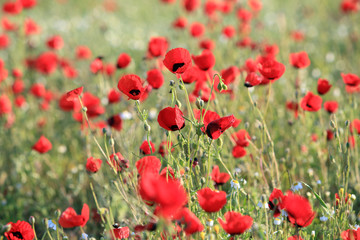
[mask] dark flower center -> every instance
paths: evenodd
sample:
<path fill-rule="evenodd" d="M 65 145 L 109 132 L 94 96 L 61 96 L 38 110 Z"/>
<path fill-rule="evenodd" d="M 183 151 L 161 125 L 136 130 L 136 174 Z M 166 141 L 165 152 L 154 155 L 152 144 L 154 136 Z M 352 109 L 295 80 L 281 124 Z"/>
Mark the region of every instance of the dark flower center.
<path fill-rule="evenodd" d="M 275 206 L 274 205 L 270 200 L 268 203 L 270 209 L 271 209 L 272 211 Z"/>
<path fill-rule="evenodd" d="M 309 108 L 311 108 L 313 107 L 309 104 L 307 104 L 305 105 Z"/>
<path fill-rule="evenodd" d="M 12 235 L 19 239 L 23 239 L 23 238 L 22 234 L 18 231 L 16 232 L 11 233 L 14 234 Z"/>
<path fill-rule="evenodd" d="M 184 63 L 175 63 L 173 66 L 172 71 L 175 72 L 180 68 L 184 66 L 186 64 Z"/>
<path fill-rule="evenodd" d="M 140 90 L 136 89 L 134 89 L 129 92 L 131 95 L 136 96 L 140 94 Z"/>
<path fill-rule="evenodd" d="M 177 125 L 173 125 L 169 128 L 173 131 L 179 130 L 178 126 Z"/>

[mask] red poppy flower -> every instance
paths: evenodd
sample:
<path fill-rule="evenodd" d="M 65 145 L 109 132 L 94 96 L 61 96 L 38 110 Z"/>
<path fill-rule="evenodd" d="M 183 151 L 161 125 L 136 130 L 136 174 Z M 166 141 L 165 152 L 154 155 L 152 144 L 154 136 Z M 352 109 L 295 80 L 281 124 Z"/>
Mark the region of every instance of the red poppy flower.
<path fill-rule="evenodd" d="M 130 230 L 129 227 L 120 227 L 112 229 L 112 231 L 116 239 L 125 239 L 129 238 L 130 234 Z"/>
<path fill-rule="evenodd" d="M 47 52 L 43 53 L 37 58 L 35 63 L 35 67 L 37 71 L 43 74 L 48 75 L 52 73 L 56 70 L 58 62 L 58 58 L 56 54 L 52 52 Z"/>
<path fill-rule="evenodd" d="M 358 230 L 350 229 L 347 230 L 342 232 L 341 234 L 341 238 L 344 240 L 360 240 L 360 228 L 356 229 Z"/>
<path fill-rule="evenodd" d="M 85 203 L 84 202 L 82 210 L 80 215 L 77 215 L 77 214 L 74 209 L 70 207 L 65 210 L 61 215 L 59 219 L 59 224 L 64 228 L 70 228 L 77 227 L 79 226 L 84 227 L 89 219 L 89 208 L 87 204 Z"/>
<path fill-rule="evenodd" d="M 127 74 L 120 78 L 119 82 L 118 83 L 118 89 L 122 92 L 130 98 L 128 99 L 139 100 L 142 94 L 144 93 L 145 89 L 143 86 L 142 81 L 139 76 L 138 76 L 134 74 Z"/>
<path fill-rule="evenodd" d="M 289 101 L 290 102 L 286 102 L 286 108 L 289 110 L 294 111 L 295 118 L 299 117 L 298 116 L 298 114 L 299 104 L 297 102 Z"/>
<path fill-rule="evenodd" d="M 232 154 L 234 158 L 242 158 L 242 157 L 246 156 L 247 152 L 246 152 L 245 148 L 241 147 L 243 146 L 237 145 L 235 146 L 234 146 L 232 150 Z"/>
<path fill-rule="evenodd" d="M 157 120 L 160 126 L 165 129 L 169 131 L 176 131 L 181 129 L 185 127 L 185 120 L 184 120 L 182 111 L 176 106 L 174 108 L 168 107 L 163 109 L 159 112 Z"/>
<path fill-rule="evenodd" d="M 349 198 L 347 192 L 345 195 L 345 199 L 343 196 L 341 199 L 338 193 L 335 193 L 336 206 L 338 206 L 340 202 L 343 203 L 343 202 L 351 204 L 350 203 Z"/>
<path fill-rule="evenodd" d="M 168 42 L 166 38 L 164 37 L 154 37 L 150 39 L 148 46 L 148 51 L 151 56 L 154 57 L 164 56 L 165 55 L 168 48 Z"/>
<path fill-rule="evenodd" d="M 350 132 L 354 133 L 352 132 L 355 132 L 353 131 L 358 132 L 356 133 L 360 135 L 360 119 L 354 119 L 350 125 Z"/>
<path fill-rule="evenodd" d="M 200 48 L 209 50 L 213 50 L 215 47 L 215 42 L 213 40 L 209 39 L 203 39 L 205 40 L 201 40 L 199 44 Z"/>
<path fill-rule="evenodd" d="M 149 142 L 145 140 L 141 145 L 140 148 L 140 153 L 146 155 L 148 155 L 156 152 L 154 142 L 153 144 L 150 140 L 151 149 L 150 151 Z"/>
<path fill-rule="evenodd" d="M 108 100 L 109 104 L 112 104 L 120 101 L 121 97 L 120 91 L 119 93 L 116 89 L 110 89 L 109 93 L 108 94 Z"/>
<path fill-rule="evenodd" d="M 247 2 L 250 8 L 255 12 L 257 12 L 261 10 L 262 8 L 262 2 L 259 0 L 248 0 L 248 2 Z"/>
<path fill-rule="evenodd" d="M 26 104 L 26 100 L 23 96 L 19 95 L 20 96 L 17 96 L 15 100 L 15 104 L 16 106 L 21 108 L 22 107 Z M 1 102 L 0 104 L 0 110 L 1 108 Z M 1 109 L 0 111 L 0 116 L 1 114 Z"/>
<path fill-rule="evenodd" d="M 274 189 L 269 198 L 269 200 L 268 205 L 271 210 L 273 210 L 273 213 L 274 217 L 278 217 L 281 213 L 281 209 L 283 208 L 283 200 L 284 196 L 281 190 L 274 188 Z"/>
<path fill-rule="evenodd" d="M 100 159 L 96 159 L 92 157 L 91 157 L 87 159 L 86 166 L 86 170 L 90 172 L 95 173 L 100 170 L 102 164 L 102 160 Z"/>
<path fill-rule="evenodd" d="M 92 54 L 90 49 L 86 46 L 78 46 L 76 49 L 76 58 L 79 59 L 87 59 L 91 58 L 91 56 Z"/>
<path fill-rule="evenodd" d="M 10 222 L 6 224 L 11 226 L 10 230 L 4 233 L 4 236 L 9 240 L 17 240 L 21 239 L 26 240 L 32 240 L 35 238 L 34 231 L 29 223 L 25 221 L 21 221 L 19 219 L 16 223 Z"/>
<path fill-rule="evenodd" d="M 343 13 L 347 14 L 352 13 L 356 13 L 359 9 L 359 5 L 358 1 L 354 0 L 343 0 L 341 3 L 340 7 Z"/>
<path fill-rule="evenodd" d="M 123 168 L 129 168 L 128 160 L 125 160 L 125 159 L 120 152 L 117 152 L 117 153 L 110 155 L 110 160 L 107 161 L 107 163 L 109 166 L 113 166 L 116 170 L 117 172 L 121 172 Z"/>
<path fill-rule="evenodd" d="M 302 99 L 300 105 L 303 110 L 313 112 L 317 111 L 321 109 L 322 102 L 322 98 L 319 96 L 315 95 L 311 92 L 308 92 L 306 96 Z"/>
<path fill-rule="evenodd" d="M 147 72 L 147 80 L 150 85 L 151 86 L 155 89 L 159 89 L 163 84 L 164 82 L 164 78 L 160 70 L 158 69 L 152 69 Z"/>
<path fill-rule="evenodd" d="M 119 114 L 115 115 L 114 115 L 107 120 L 108 125 L 118 131 L 121 131 L 122 127 L 122 120 Z"/>
<path fill-rule="evenodd" d="M 57 50 L 61 49 L 64 45 L 64 42 L 60 35 L 56 35 L 48 39 L 47 44 L 47 46 L 51 49 Z"/>
<path fill-rule="evenodd" d="M 0 68 L 0 83 L 8 77 L 8 71 L 4 68 Z"/>
<path fill-rule="evenodd" d="M 248 74 L 245 80 L 245 84 L 244 82 L 245 87 L 252 87 L 258 85 L 262 82 L 262 80 L 261 76 L 260 76 L 256 73 L 254 72 L 252 72 Z"/>
<path fill-rule="evenodd" d="M 12 107 L 11 102 L 8 96 L 7 95 L 3 95 L 1 96 L 0 97 L 0 116 L 4 115 L 5 114 L 11 113 L 12 111 Z"/>
<path fill-rule="evenodd" d="M 144 200 L 156 203 L 157 206 L 155 214 L 158 216 L 161 216 L 165 218 L 170 218 L 184 206 L 187 202 L 187 194 L 185 190 L 178 180 L 170 178 L 162 177 L 158 175 L 148 172 L 141 176 L 139 183 L 139 193 Z"/>
<path fill-rule="evenodd" d="M 159 147 L 159 151 L 158 149 L 159 154 L 163 157 L 168 153 L 168 142 L 166 141 L 162 141 Z M 176 149 L 172 148 L 173 143 L 172 145 L 172 142 L 170 142 L 170 146 L 171 152 L 172 152 Z"/>
<path fill-rule="evenodd" d="M 79 88 L 74 89 L 66 93 L 67 97 L 66 100 L 69 101 L 73 101 L 79 98 L 77 97 L 80 96 L 83 91 L 83 87 L 79 87 Z"/>
<path fill-rule="evenodd" d="M 33 7 L 37 4 L 37 0 L 20 0 L 23 7 L 24 8 L 28 9 Z"/>
<path fill-rule="evenodd" d="M 293 31 L 291 34 L 292 39 L 295 41 L 300 42 L 304 40 L 305 38 L 305 34 L 303 32 L 299 31 Z"/>
<path fill-rule="evenodd" d="M 67 67 L 63 67 L 63 73 L 66 78 L 73 79 L 77 77 L 78 76 L 78 72 L 77 71 L 74 67 L 70 66 L 65 66 Z"/>
<path fill-rule="evenodd" d="M 173 73 L 176 73 L 181 74 L 185 72 L 187 68 L 191 66 L 191 61 L 192 63 L 191 56 L 189 52 L 189 51 L 183 48 L 176 48 L 171 50 L 165 55 L 165 59 L 163 61 L 164 65 Z"/>
<path fill-rule="evenodd" d="M 130 63 L 131 62 L 131 58 L 128 54 L 124 53 L 123 53 L 121 54 L 120 54 L 117 60 L 117 61 L 116 65 L 118 69 L 122 69 L 127 67 Z"/>
<path fill-rule="evenodd" d="M 220 116 L 215 112 L 209 110 L 205 112 L 205 109 L 202 109 L 202 113 L 201 113 L 204 125 L 204 128 L 203 126 L 202 130 L 205 134 L 205 130 L 209 123 L 215 120 L 220 119 Z M 200 110 L 194 109 L 194 115 L 196 119 L 200 121 L 201 116 L 200 115 Z M 204 116 L 204 112 L 205 114 Z"/>
<path fill-rule="evenodd" d="M 161 162 L 157 157 L 153 156 L 146 156 L 137 161 L 135 165 L 137 169 L 140 176 L 144 175 L 145 173 L 149 173 L 158 174 L 160 170 L 161 166 Z"/>
<path fill-rule="evenodd" d="M 4 17 L 1 18 L 1 24 L 2 28 L 6 31 L 13 31 L 17 29 L 19 27 L 16 24 L 11 22 L 8 18 L 4 16 Z"/>
<path fill-rule="evenodd" d="M 215 64 L 215 57 L 211 51 L 206 49 L 204 50 L 203 50 L 201 54 L 197 56 L 193 55 L 192 58 L 193 58 L 194 62 L 201 70 L 206 71 L 212 68 Z"/>
<path fill-rule="evenodd" d="M 102 71 L 103 69 L 103 63 L 101 58 L 97 58 L 91 62 L 90 67 L 90 71 L 94 74 L 96 74 Z"/>
<path fill-rule="evenodd" d="M 324 95 L 325 94 L 329 91 L 332 86 L 333 85 L 329 84 L 328 80 L 319 78 L 318 80 L 317 91 L 320 95 Z"/>
<path fill-rule="evenodd" d="M 229 68 L 221 70 L 221 75 L 223 79 L 223 82 L 227 85 L 228 85 L 233 82 L 234 82 L 236 78 L 240 73 L 239 69 L 235 66 L 230 66 Z"/>
<path fill-rule="evenodd" d="M 5 34 L 1 34 L 0 37 L 0 50 L 2 49 L 6 49 L 10 44 L 10 40 L 8 36 Z"/>
<path fill-rule="evenodd" d="M 338 103 L 335 101 L 326 101 L 324 104 L 324 108 L 327 112 L 331 114 L 331 113 L 335 113 L 337 111 L 338 107 Z"/>
<path fill-rule="evenodd" d="M 174 28 L 178 28 L 182 29 L 186 27 L 187 23 L 187 19 L 184 17 L 180 17 L 178 18 L 174 21 L 172 25 L 173 25 Z"/>
<path fill-rule="evenodd" d="M 192 235 L 192 234 L 203 231 L 204 229 L 204 227 L 201 222 L 196 216 L 195 214 L 191 212 L 188 208 L 183 208 L 176 214 L 175 219 L 180 222 L 179 223 L 184 225 L 183 231 L 185 232 L 186 236 Z"/>
<path fill-rule="evenodd" d="M 351 73 L 347 74 L 341 73 L 341 76 L 344 82 L 347 86 L 351 86 L 354 87 L 360 85 L 360 78 L 356 75 Z"/>
<path fill-rule="evenodd" d="M 105 112 L 105 110 L 100 104 L 100 99 L 97 97 L 88 92 L 84 92 L 82 98 L 83 105 L 87 108 L 87 112 L 86 113 L 88 117 L 89 118 L 93 118 L 97 117 Z M 77 108 L 74 110 L 80 111 L 81 106 L 79 104 L 77 105 L 73 105 Z M 78 119 L 76 120 L 81 121 L 82 119 L 82 114 L 83 113 L 79 112 L 80 116 L 81 117 Z"/>
<path fill-rule="evenodd" d="M 300 237 L 302 236 L 292 236 L 287 239 L 288 240 L 304 240 Z"/>
<path fill-rule="evenodd" d="M 279 52 L 279 47 L 275 44 L 272 45 L 266 44 L 265 43 L 263 51 L 265 56 L 271 58 L 275 58 L 276 56 Z"/>
<path fill-rule="evenodd" d="M 334 133 L 329 129 L 326 131 L 327 133 L 326 137 L 328 141 L 331 141 L 333 138 L 334 137 Z"/>
<path fill-rule="evenodd" d="M 189 84 L 195 81 L 204 81 L 206 78 L 205 72 L 199 69 L 199 67 L 195 65 L 194 65 L 192 66 L 191 66 L 183 73 L 181 77 L 185 84 Z"/>
<path fill-rule="evenodd" d="M 226 183 L 230 178 L 230 175 L 227 173 L 221 173 L 218 166 L 216 164 L 213 168 L 211 175 L 212 180 L 214 181 L 216 185 L 222 185 Z"/>
<path fill-rule="evenodd" d="M 38 98 L 42 98 L 45 95 L 46 91 L 45 86 L 43 84 L 39 83 L 35 83 L 31 86 L 30 90 L 31 94 L 35 95 L 34 96 Z"/>
<path fill-rule="evenodd" d="M 236 33 L 236 31 L 234 27 L 230 25 L 225 27 L 224 27 L 222 31 L 223 35 L 228 38 L 230 38 L 234 37 L 234 36 Z"/>
<path fill-rule="evenodd" d="M 249 144 L 249 140 L 250 142 L 251 138 L 249 134 L 245 129 L 242 129 L 237 132 L 233 134 L 232 133 L 232 137 L 236 142 L 236 144 L 243 147 L 247 147 Z"/>
<path fill-rule="evenodd" d="M 243 8 L 240 8 L 237 12 L 237 18 L 243 22 L 247 23 L 248 22 L 251 20 L 252 16 L 251 12 Z"/>
<path fill-rule="evenodd" d="M 35 35 L 40 33 L 41 31 L 41 29 L 37 23 L 33 20 L 29 18 L 27 18 L 24 22 L 25 35 L 29 36 L 30 35 Z"/>
<path fill-rule="evenodd" d="M 200 6 L 201 2 L 201 0 L 182 0 L 182 3 L 186 11 L 191 12 L 195 10 Z"/>
<path fill-rule="evenodd" d="M 229 116 L 223 117 L 215 120 L 209 123 L 206 128 L 206 133 L 210 138 L 215 140 L 215 139 L 219 138 L 222 133 L 227 129 L 231 127 L 235 120 L 234 114 Z"/>
<path fill-rule="evenodd" d="M 12 90 L 14 94 L 18 94 L 23 92 L 24 88 L 24 82 L 20 79 L 16 79 L 13 84 L 12 86 Z"/>
<path fill-rule="evenodd" d="M 193 37 L 198 38 L 202 36 L 205 32 L 205 26 L 201 23 L 197 22 L 193 22 L 190 27 L 190 33 Z"/>
<path fill-rule="evenodd" d="M 9 1 L 4 3 L 2 7 L 3 11 L 4 12 L 10 14 L 15 15 L 19 14 L 22 10 L 23 7 L 20 1 L 18 0 L 14 1 Z"/>
<path fill-rule="evenodd" d="M 32 148 L 33 149 L 42 154 L 47 152 L 52 149 L 52 145 L 50 141 L 45 137 L 43 136 L 42 135 Z"/>
<path fill-rule="evenodd" d="M 290 63 L 293 67 L 301 69 L 304 68 L 308 67 L 310 64 L 310 59 L 308 57 L 307 53 L 304 51 L 300 51 L 302 52 L 295 53 L 291 53 L 290 56 Z"/>
<path fill-rule="evenodd" d="M 213 212 L 217 212 L 222 209 L 225 205 L 227 201 L 226 198 L 226 192 L 222 191 L 214 191 L 209 188 L 205 188 L 198 191 L 197 192 L 197 196 L 199 204 L 203 210 L 210 213 Z"/>
<path fill-rule="evenodd" d="M 232 211 L 230 211 L 225 213 L 224 218 L 225 216 L 225 222 L 220 218 L 218 218 L 218 221 L 222 227 L 225 231 L 226 232 L 231 235 L 236 235 L 244 233 L 247 230 L 251 227 L 253 223 L 253 219 L 249 216 L 244 215 L 244 216 L 239 213 Z"/>
<path fill-rule="evenodd" d="M 273 59 L 269 58 L 262 58 L 260 60 L 258 69 L 261 74 L 262 75 L 266 78 L 270 80 L 276 80 L 278 79 L 284 74 L 285 70 L 285 65 Z"/>
<path fill-rule="evenodd" d="M 288 191 L 286 196 L 282 199 L 282 206 L 285 211 L 286 209 L 286 211 L 288 215 L 288 219 L 291 223 L 300 227 L 304 227 L 309 226 L 312 222 L 314 218 L 316 213 L 314 212 L 313 211 L 311 206 L 308 200 L 305 198 L 299 195 L 295 194 L 290 191 Z"/>

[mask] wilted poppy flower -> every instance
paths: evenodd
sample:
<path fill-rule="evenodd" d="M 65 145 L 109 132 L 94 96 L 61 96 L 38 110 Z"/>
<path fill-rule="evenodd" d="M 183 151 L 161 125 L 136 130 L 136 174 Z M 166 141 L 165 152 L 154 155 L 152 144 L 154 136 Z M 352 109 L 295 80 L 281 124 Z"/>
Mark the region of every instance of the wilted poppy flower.
<path fill-rule="evenodd" d="M 142 84 L 142 81 L 139 76 L 138 76 L 134 74 L 128 74 L 121 77 L 118 83 L 118 89 L 122 92 L 130 98 L 128 99 L 139 100 L 142 94 L 144 93 L 145 89 Z"/>
<path fill-rule="evenodd" d="M 81 94 L 83 91 L 83 87 L 79 87 L 79 88 L 74 89 L 66 93 L 67 97 L 66 100 L 69 101 L 73 101 L 77 99 Z"/>
<path fill-rule="evenodd" d="M 148 155 L 156 152 L 155 147 L 154 142 L 153 144 L 150 140 L 151 149 L 150 151 L 149 142 L 145 140 L 140 146 L 140 153 L 146 155 Z"/>
<path fill-rule="evenodd" d="M 107 161 L 107 164 L 110 166 L 114 167 L 114 168 L 117 172 L 121 172 L 123 168 L 129 168 L 128 160 L 125 160 L 125 159 L 120 152 L 117 152 L 117 153 L 110 155 L 110 160 Z"/>
<path fill-rule="evenodd" d="M 262 75 L 266 78 L 270 80 L 276 80 L 278 79 L 284 74 L 285 70 L 285 65 L 273 59 L 269 58 L 264 58 L 260 60 L 258 69 L 261 74 Z"/>
<path fill-rule="evenodd" d="M 103 67 L 103 63 L 101 58 L 97 58 L 91 62 L 90 67 L 90 71 L 94 74 L 96 74 L 102 71 Z"/>
<path fill-rule="evenodd" d="M 187 19 L 184 17 L 180 17 L 178 18 L 174 21 L 172 25 L 173 25 L 174 28 L 178 28 L 182 29 L 186 27 L 187 23 Z"/>
<path fill-rule="evenodd" d="M 52 145 L 50 141 L 45 137 L 43 136 L 42 135 L 32 148 L 33 149 L 42 154 L 47 152 L 52 149 Z"/>
<path fill-rule="evenodd" d="M 232 154 L 234 158 L 241 158 L 245 156 L 246 156 L 247 152 L 246 151 L 244 147 L 243 149 L 243 147 L 239 145 L 235 145 L 232 150 Z"/>
<path fill-rule="evenodd" d="M 210 213 L 213 212 L 217 212 L 223 208 L 227 201 L 226 198 L 226 192 L 222 191 L 214 191 L 209 188 L 205 188 L 198 191 L 197 192 L 197 196 L 199 204 L 203 210 Z"/>
<path fill-rule="evenodd" d="M 218 218 L 218 221 L 222 227 L 225 231 L 226 232 L 231 235 L 238 235 L 243 233 L 251 227 L 253 223 L 253 219 L 249 216 L 245 215 L 244 216 L 240 213 L 234 212 L 235 211 L 230 211 L 225 213 L 224 218 L 225 216 L 225 222 L 220 218 Z"/>
<path fill-rule="evenodd" d="M 335 113 L 337 111 L 338 107 L 338 103 L 335 101 L 326 101 L 324 104 L 324 109 L 329 113 Z"/>
<path fill-rule="evenodd" d="M 190 33 L 193 37 L 198 38 L 202 36 L 204 34 L 205 30 L 205 26 L 201 23 L 197 22 L 193 22 L 190 27 Z"/>
<path fill-rule="evenodd" d="M 268 206 L 273 212 L 274 217 L 278 217 L 280 215 L 282 207 L 283 206 L 282 203 L 284 195 L 283 195 L 282 191 L 276 188 L 275 187 L 269 198 Z"/>
<path fill-rule="evenodd" d="M 56 35 L 48 39 L 47 44 L 47 46 L 51 49 L 57 50 L 61 49 L 64 45 L 64 42 L 60 35 Z"/>
<path fill-rule="evenodd" d="M 4 233 L 4 236 L 9 240 L 17 240 L 21 239 L 26 240 L 32 240 L 35 238 L 34 231 L 29 223 L 25 221 L 21 221 L 19 219 L 16 223 L 10 222 L 6 224 L 11 226 L 10 230 Z"/>
<path fill-rule="evenodd" d="M 129 227 L 118 227 L 113 229 L 112 230 L 112 231 L 116 239 L 125 239 L 129 238 L 130 234 L 130 230 Z"/>
<path fill-rule="evenodd" d="M 332 86 L 333 85 L 329 84 L 328 80 L 319 78 L 318 80 L 317 91 L 320 95 L 324 95 L 325 94 L 329 91 Z"/>
<path fill-rule="evenodd" d="M 61 215 L 59 219 L 59 224 L 64 228 L 70 228 L 77 227 L 79 226 L 84 227 L 89 219 L 89 208 L 87 204 L 85 203 L 84 202 L 83 207 L 81 213 L 81 215 L 77 215 L 77 214 L 74 209 L 70 207 L 65 210 Z"/>
<path fill-rule="evenodd" d="M 226 183 L 230 178 L 230 175 L 227 173 L 221 173 L 218 166 L 216 164 L 213 168 L 211 175 L 212 180 L 214 181 L 216 185 L 222 185 Z"/>
<path fill-rule="evenodd" d="M 158 89 L 162 86 L 164 82 L 164 78 L 162 72 L 158 69 L 152 69 L 147 72 L 147 81 L 154 89 Z"/>
<path fill-rule="evenodd" d="M 184 188 L 177 179 L 162 177 L 153 173 L 148 172 L 141 176 L 139 183 L 139 193 L 143 200 L 156 203 L 157 208 L 155 213 L 157 216 L 161 216 L 165 218 L 170 218 L 178 211 L 187 203 L 187 194 Z"/>
<path fill-rule="evenodd" d="M 90 49 L 86 46 L 78 46 L 76 49 L 76 58 L 79 59 L 88 59 L 90 58 L 92 54 Z"/>
<path fill-rule="evenodd" d="M 302 99 L 300 105 L 303 110 L 313 112 L 317 111 L 321 109 L 322 102 L 322 98 L 321 97 L 316 95 L 311 92 L 308 92 L 306 96 Z"/>
<path fill-rule="evenodd" d="M 163 109 L 159 112 L 157 120 L 160 126 L 165 129 L 169 131 L 176 131 L 181 129 L 185 127 L 185 120 L 184 120 L 182 111 L 176 106 L 174 108 L 170 107 L 165 108 Z"/>
<path fill-rule="evenodd" d="M 290 56 L 290 63 L 293 67 L 301 69 L 304 68 L 308 67 L 310 64 L 310 59 L 308 57 L 307 53 L 304 51 L 300 51 L 302 52 L 295 53 L 291 53 Z"/>
<path fill-rule="evenodd" d="M 193 58 L 194 62 L 201 70 L 206 71 L 212 68 L 215 64 L 215 57 L 211 51 L 206 49 L 204 50 L 203 50 L 201 54 L 197 56 L 193 55 L 192 58 Z"/>
<path fill-rule="evenodd" d="M 102 160 L 100 159 L 96 159 L 92 157 L 91 157 L 87 159 L 86 166 L 86 170 L 90 172 L 95 173 L 100 170 L 102 164 Z"/>
<path fill-rule="evenodd" d="M 10 100 L 8 96 L 7 95 L 4 95 L 0 96 L 0 117 L 5 114 L 11 113 L 12 111 L 12 105 Z"/>
<path fill-rule="evenodd" d="M 144 175 L 145 173 L 149 173 L 158 174 L 160 170 L 161 166 L 161 162 L 157 157 L 153 156 L 146 156 L 137 161 L 135 164 L 136 167 L 140 176 Z"/>
<path fill-rule="evenodd" d="M 115 115 L 114 115 L 107 120 L 108 125 L 118 131 L 120 131 L 122 128 L 122 120 L 119 114 Z"/>
<path fill-rule="evenodd" d="M 256 73 L 254 72 L 252 72 L 248 74 L 245 80 L 245 84 L 244 82 L 245 87 L 252 87 L 260 84 L 262 80 L 261 76 L 260 76 Z"/>
<path fill-rule="evenodd" d="M 311 206 L 308 200 L 305 198 L 299 195 L 295 194 L 290 191 L 288 191 L 286 197 L 285 195 L 283 199 L 282 204 L 283 209 L 287 212 L 288 216 L 288 220 L 293 224 L 298 226 L 299 227 L 305 227 L 311 224 L 314 218 L 316 213 L 314 212 L 313 211 Z"/>
<path fill-rule="evenodd" d="M 341 73 L 341 76 L 344 82 L 347 86 L 351 86 L 354 87 L 360 85 L 360 78 L 356 75 L 351 73 L 347 74 Z"/>
<path fill-rule="evenodd" d="M 341 238 L 344 240 L 359 240 L 360 238 L 360 228 L 356 229 L 358 230 L 350 229 L 347 230 L 342 232 L 341 234 Z"/>
<path fill-rule="evenodd" d="M 58 61 L 58 58 L 56 54 L 52 52 L 47 52 L 43 53 L 37 58 L 35 63 L 35 67 L 37 71 L 43 74 L 48 75 L 52 73 L 56 70 Z"/>
<path fill-rule="evenodd" d="M 154 57 L 164 56 L 168 48 L 168 42 L 166 38 L 164 37 L 152 37 L 149 42 L 148 47 L 148 51 L 151 56 Z"/>
<path fill-rule="evenodd" d="M 355 119 L 351 122 L 350 127 L 350 132 L 354 133 L 352 132 L 354 132 L 360 135 L 360 119 Z"/>
<path fill-rule="evenodd" d="M 117 61 L 116 65 L 118 69 L 126 68 L 130 63 L 131 62 L 131 58 L 128 54 L 124 53 L 120 54 L 117 60 Z"/>
<path fill-rule="evenodd" d="M 191 212 L 188 208 L 182 208 L 176 215 L 174 218 L 181 224 L 185 225 L 184 226 L 183 230 L 187 236 L 188 236 L 197 232 L 199 232 L 203 231 L 204 227 L 201 222 L 196 216 L 195 214 Z"/>
<path fill-rule="evenodd" d="M 15 1 L 9 1 L 4 3 L 2 7 L 3 12 L 10 14 L 15 15 L 19 14 L 22 10 L 23 6 L 22 7 L 21 1 L 17 0 Z"/>
<path fill-rule="evenodd" d="M 191 56 L 189 52 L 189 51 L 183 48 L 176 48 L 171 50 L 165 55 L 165 59 L 163 61 L 164 65 L 173 73 L 177 73 L 180 74 L 184 73 L 189 66 L 191 66 L 191 61 L 192 63 Z"/>
<path fill-rule="evenodd" d="M 206 128 L 206 133 L 210 138 L 215 140 L 215 139 L 219 138 L 222 133 L 227 129 L 231 127 L 235 120 L 234 114 L 229 116 L 223 117 L 219 119 L 217 119 L 209 123 Z"/>

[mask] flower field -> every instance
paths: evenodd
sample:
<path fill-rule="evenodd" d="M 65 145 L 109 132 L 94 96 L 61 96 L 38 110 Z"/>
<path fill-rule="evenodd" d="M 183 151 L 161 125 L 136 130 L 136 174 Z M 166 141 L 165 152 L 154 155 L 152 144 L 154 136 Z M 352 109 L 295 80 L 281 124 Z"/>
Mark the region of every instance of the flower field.
<path fill-rule="evenodd" d="M 360 90 L 360 0 L 309 1 L 251 0 L 42 0 L 0 0 L 0 240 L 121 239 L 283 239 L 287 240 L 328 239 L 360 240 Z"/>

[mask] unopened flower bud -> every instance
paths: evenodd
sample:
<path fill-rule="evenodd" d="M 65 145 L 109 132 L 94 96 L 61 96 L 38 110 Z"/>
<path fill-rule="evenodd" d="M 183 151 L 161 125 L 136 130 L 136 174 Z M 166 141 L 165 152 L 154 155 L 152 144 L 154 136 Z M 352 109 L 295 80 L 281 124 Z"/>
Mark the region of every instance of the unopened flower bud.
<path fill-rule="evenodd" d="M 48 218 L 44 218 L 43 220 L 43 224 L 44 224 L 46 229 L 48 229 L 49 225 L 48 227 Z"/>
<path fill-rule="evenodd" d="M 181 84 L 179 84 L 179 88 L 180 90 L 184 90 L 184 86 Z"/>
<path fill-rule="evenodd" d="M 114 139 L 112 137 L 109 141 L 109 144 L 112 148 L 114 145 Z"/>
<path fill-rule="evenodd" d="M 87 107 L 83 107 L 82 110 L 82 111 L 86 113 L 87 111 Z"/>
<path fill-rule="evenodd" d="M 200 183 L 203 184 L 207 183 L 206 182 L 206 179 L 203 177 L 200 178 Z"/>
<path fill-rule="evenodd" d="M 35 225 L 35 217 L 34 216 L 30 216 L 29 219 L 29 223 L 33 225 L 34 223 Z"/>
<path fill-rule="evenodd" d="M 348 127 L 349 125 L 349 120 L 346 120 L 345 122 L 345 126 Z"/>
<path fill-rule="evenodd" d="M 170 80 L 170 86 L 175 86 L 175 81 L 174 80 Z"/>
<path fill-rule="evenodd" d="M 204 106 L 204 101 L 199 97 L 197 98 L 195 103 L 198 109 L 202 109 Z"/>
<path fill-rule="evenodd" d="M 180 108 L 181 108 L 182 104 L 177 98 L 176 100 L 176 105 Z"/>
<path fill-rule="evenodd" d="M 216 141 L 218 147 L 221 148 L 223 144 L 223 142 L 221 138 L 218 138 Z"/>
<path fill-rule="evenodd" d="M 145 131 L 150 132 L 151 128 L 149 124 L 146 122 L 145 121 L 144 126 Z"/>

